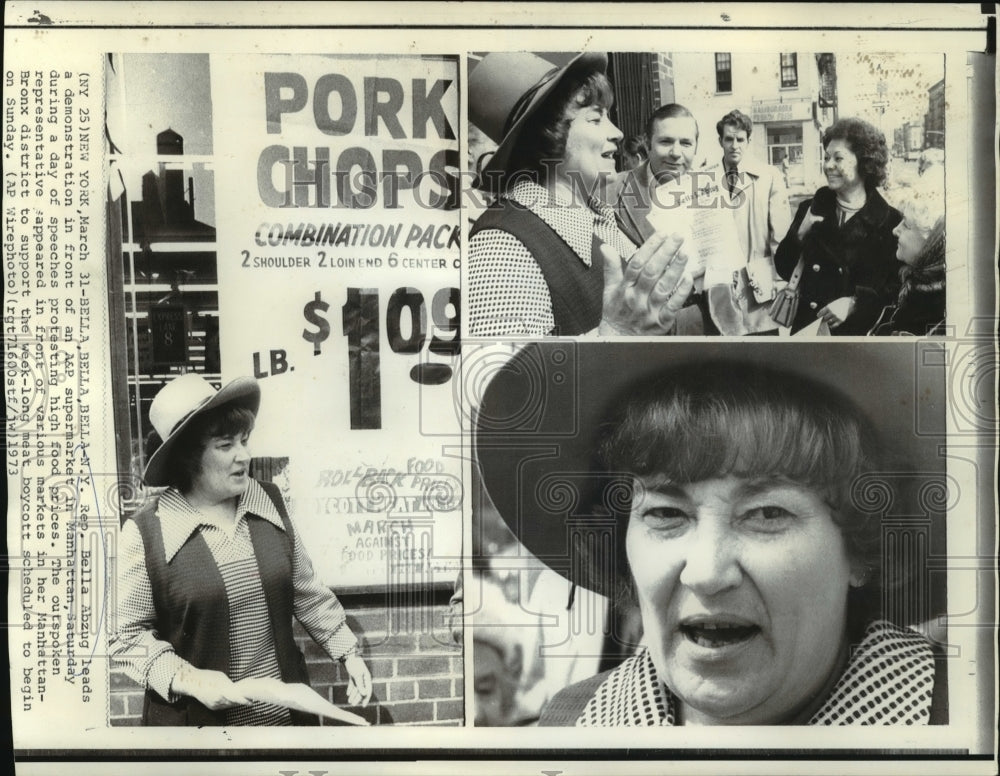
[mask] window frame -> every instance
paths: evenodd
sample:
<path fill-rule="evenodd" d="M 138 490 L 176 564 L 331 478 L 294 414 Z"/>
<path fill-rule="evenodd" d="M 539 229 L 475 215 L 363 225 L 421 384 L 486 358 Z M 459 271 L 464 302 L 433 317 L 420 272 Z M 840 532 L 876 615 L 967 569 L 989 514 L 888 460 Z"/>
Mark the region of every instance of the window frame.
<path fill-rule="evenodd" d="M 715 78 L 716 94 L 730 94 L 733 92 L 732 63 L 732 56 L 731 52 L 718 52 L 714 54 L 715 60 Z M 728 88 L 723 88 L 723 80 L 720 78 L 724 73 L 728 79 Z M 725 67 L 719 65 L 724 63 Z"/>
<path fill-rule="evenodd" d="M 779 53 L 779 83 L 781 89 L 791 89 L 798 88 L 799 82 L 797 59 L 797 52 L 787 52 L 785 53 Z M 791 78 L 787 77 L 785 73 L 791 73 Z M 785 58 L 789 58 L 788 62 Z"/>

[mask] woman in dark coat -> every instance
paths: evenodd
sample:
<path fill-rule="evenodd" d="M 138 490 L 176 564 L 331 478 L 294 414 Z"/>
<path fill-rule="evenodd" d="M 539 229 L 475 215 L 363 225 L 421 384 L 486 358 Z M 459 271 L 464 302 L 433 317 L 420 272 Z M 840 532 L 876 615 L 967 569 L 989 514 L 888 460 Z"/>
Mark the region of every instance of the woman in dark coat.
<path fill-rule="evenodd" d="M 819 189 L 813 198 L 801 204 L 789 231 L 776 252 L 775 263 L 778 274 L 790 281 L 801 255 L 804 261 L 799 287 L 800 301 L 792 329 L 793 334 L 821 318 L 835 335 L 865 335 L 871 329 L 883 308 L 895 300 L 900 287 L 899 272 L 901 265 L 896 256 L 897 241 L 893 231 L 901 219 L 901 214 L 886 202 L 876 189 L 885 181 L 888 153 L 883 134 L 867 122 L 854 118 L 837 121 L 824 135 L 825 160 L 824 169 L 828 185 Z"/>

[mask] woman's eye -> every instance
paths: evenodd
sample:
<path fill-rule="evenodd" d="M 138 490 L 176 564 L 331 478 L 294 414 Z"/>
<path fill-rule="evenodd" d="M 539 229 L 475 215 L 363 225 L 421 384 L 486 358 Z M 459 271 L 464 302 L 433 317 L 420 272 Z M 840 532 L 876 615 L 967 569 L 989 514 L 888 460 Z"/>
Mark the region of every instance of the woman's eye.
<path fill-rule="evenodd" d="M 770 505 L 753 508 L 745 514 L 744 520 L 770 528 L 775 528 L 783 525 L 796 516 L 793 513 L 783 507 Z"/>
<path fill-rule="evenodd" d="M 683 510 L 671 507 L 655 507 L 645 510 L 642 514 L 642 519 L 645 524 L 650 527 L 657 530 L 661 530 L 677 528 L 683 525 L 687 518 L 686 514 Z"/>

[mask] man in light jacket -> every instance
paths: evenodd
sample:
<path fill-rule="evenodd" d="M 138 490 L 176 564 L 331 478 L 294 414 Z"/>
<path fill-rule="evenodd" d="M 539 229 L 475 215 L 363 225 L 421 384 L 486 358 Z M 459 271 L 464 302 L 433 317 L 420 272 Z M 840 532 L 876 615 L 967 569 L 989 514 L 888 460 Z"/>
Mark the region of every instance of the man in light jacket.
<path fill-rule="evenodd" d="M 790 227 L 791 215 L 786 188 L 775 168 L 749 157 L 746 152 L 753 126 L 750 117 L 738 110 L 733 110 L 720 119 L 716 126 L 723 153 L 724 195 L 736 221 L 738 237 L 746 263 L 740 286 L 736 291 L 748 332 L 752 334 L 777 334 L 777 326 L 768 314 L 780 280 L 774 268 L 773 257 L 779 243 Z"/>

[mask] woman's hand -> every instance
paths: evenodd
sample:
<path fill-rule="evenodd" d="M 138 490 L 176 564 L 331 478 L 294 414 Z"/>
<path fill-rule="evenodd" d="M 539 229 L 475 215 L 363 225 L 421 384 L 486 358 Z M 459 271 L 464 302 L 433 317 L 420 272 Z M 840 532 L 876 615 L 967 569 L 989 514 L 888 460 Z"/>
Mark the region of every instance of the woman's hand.
<path fill-rule="evenodd" d="M 849 317 L 854 310 L 855 306 L 855 301 L 853 296 L 845 296 L 834 300 L 824 307 L 817 311 L 817 318 L 824 320 L 831 329 L 838 327 Z"/>
<path fill-rule="evenodd" d="M 349 678 L 348 685 L 348 700 L 351 705 L 367 706 L 372 693 L 372 685 L 370 672 L 363 659 L 358 654 L 354 653 L 347 656 L 344 660 L 344 666 L 348 673 Z"/>
<path fill-rule="evenodd" d="M 605 281 L 602 318 L 598 328 L 598 334 L 621 335 L 666 334 L 673 329 L 676 314 L 684 304 L 693 286 L 693 279 L 684 272 L 688 260 L 681 248 L 683 239 L 676 235 L 666 235 L 657 233 L 645 242 L 632 256 L 623 271 L 619 256 L 605 245 L 600 246 L 604 255 Z"/>
<path fill-rule="evenodd" d="M 228 676 L 222 672 L 195 668 L 191 666 L 184 666 L 177 671 L 171 683 L 171 692 L 193 697 L 209 709 L 214 711 L 252 703 Z"/>
<path fill-rule="evenodd" d="M 822 216 L 815 215 L 810 208 L 807 211 L 803 219 L 798 228 L 797 234 L 799 241 L 802 241 L 807 233 L 812 229 L 815 224 L 824 221 L 824 217 Z"/>

